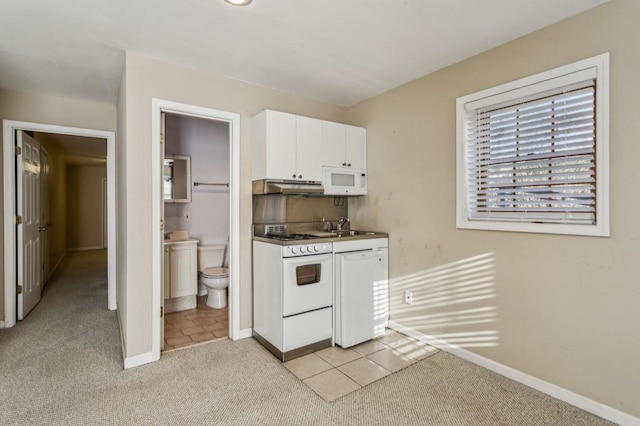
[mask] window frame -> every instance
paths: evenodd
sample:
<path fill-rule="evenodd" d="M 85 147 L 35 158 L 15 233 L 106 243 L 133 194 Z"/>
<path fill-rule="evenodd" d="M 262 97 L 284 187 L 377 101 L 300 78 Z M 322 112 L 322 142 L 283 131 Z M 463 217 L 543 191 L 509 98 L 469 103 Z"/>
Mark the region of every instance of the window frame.
<path fill-rule="evenodd" d="M 456 99 L 456 229 L 466 229 L 519 232 L 597 236 L 606 237 L 610 236 L 609 189 L 609 52 L 593 57 L 461 97 Z M 539 223 L 507 221 L 497 219 L 469 220 L 468 198 L 474 191 L 468 193 L 469 183 L 467 178 L 468 138 L 466 129 L 469 122 L 469 114 L 465 105 L 491 105 L 519 98 L 522 92 L 528 90 L 530 86 L 538 86 L 552 80 L 557 88 L 557 82 L 568 79 L 573 80 L 574 76 L 593 68 L 596 72 L 595 87 L 596 94 L 595 101 L 596 106 L 595 123 L 596 189 L 596 224 Z M 477 109 L 481 106 L 476 106 L 471 109 Z"/>

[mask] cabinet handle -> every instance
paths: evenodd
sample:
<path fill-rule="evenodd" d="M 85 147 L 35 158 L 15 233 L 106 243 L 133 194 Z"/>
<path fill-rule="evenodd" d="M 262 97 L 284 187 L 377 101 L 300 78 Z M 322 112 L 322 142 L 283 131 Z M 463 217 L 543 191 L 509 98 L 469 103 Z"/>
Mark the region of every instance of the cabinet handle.
<path fill-rule="evenodd" d="M 301 179 L 302 179 L 302 175 L 299 175 L 298 178 Z"/>
<path fill-rule="evenodd" d="M 351 163 L 348 163 L 347 166 L 350 167 L 351 167 Z"/>
<path fill-rule="evenodd" d="M 292 178 L 296 178 L 296 174 L 294 174 L 293 173 Z"/>
<path fill-rule="evenodd" d="M 343 167 L 344 166 L 348 165 L 346 163 L 342 163 Z"/>

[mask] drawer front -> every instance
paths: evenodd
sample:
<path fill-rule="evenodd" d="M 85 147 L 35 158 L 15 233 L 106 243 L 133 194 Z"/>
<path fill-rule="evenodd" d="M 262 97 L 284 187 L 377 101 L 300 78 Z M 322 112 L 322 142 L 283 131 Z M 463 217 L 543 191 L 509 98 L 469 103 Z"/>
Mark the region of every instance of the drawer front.
<path fill-rule="evenodd" d="M 289 317 L 283 319 L 283 352 L 285 352 L 304 346 L 318 342 L 332 337 L 332 307 L 309 312 Z"/>

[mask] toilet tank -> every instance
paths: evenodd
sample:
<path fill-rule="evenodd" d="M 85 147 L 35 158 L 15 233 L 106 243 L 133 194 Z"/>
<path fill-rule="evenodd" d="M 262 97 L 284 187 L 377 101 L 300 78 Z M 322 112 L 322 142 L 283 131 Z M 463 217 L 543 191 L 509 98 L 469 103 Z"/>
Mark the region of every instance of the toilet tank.
<path fill-rule="evenodd" d="M 225 250 L 226 244 L 214 244 L 210 245 L 200 245 L 197 247 L 198 259 L 198 271 L 201 271 L 207 268 L 225 266 L 223 265 L 225 254 Z"/>

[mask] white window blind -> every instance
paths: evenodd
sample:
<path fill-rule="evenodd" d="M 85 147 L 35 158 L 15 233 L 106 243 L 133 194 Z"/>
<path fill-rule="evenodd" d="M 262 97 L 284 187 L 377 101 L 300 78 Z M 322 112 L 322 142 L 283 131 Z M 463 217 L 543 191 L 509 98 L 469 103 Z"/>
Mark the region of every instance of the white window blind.
<path fill-rule="evenodd" d="M 466 150 L 467 208 L 468 220 L 481 220 L 539 223 L 595 224 L 597 219 L 596 202 L 596 80 L 590 79 L 550 89 L 554 81 L 544 81 L 545 91 L 491 105 L 491 98 L 482 100 L 483 107 L 466 111 Z M 529 86 L 527 92 L 536 92 Z M 504 99 L 504 93 L 496 97 Z"/>
<path fill-rule="evenodd" d="M 456 103 L 457 124 L 456 137 L 456 227 L 462 229 L 468 229 L 601 236 L 610 236 L 609 217 L 609 53 L 603 54 L 457 98 Z"/>

